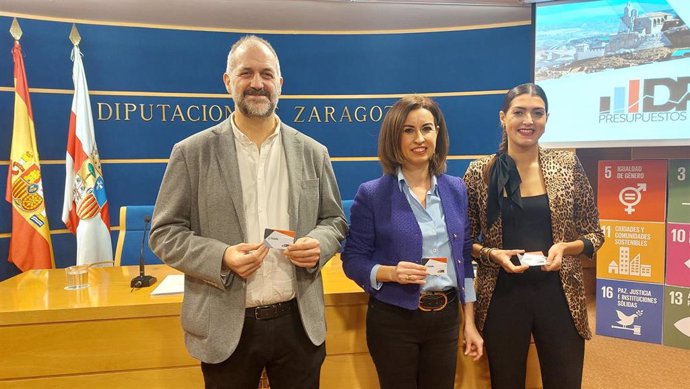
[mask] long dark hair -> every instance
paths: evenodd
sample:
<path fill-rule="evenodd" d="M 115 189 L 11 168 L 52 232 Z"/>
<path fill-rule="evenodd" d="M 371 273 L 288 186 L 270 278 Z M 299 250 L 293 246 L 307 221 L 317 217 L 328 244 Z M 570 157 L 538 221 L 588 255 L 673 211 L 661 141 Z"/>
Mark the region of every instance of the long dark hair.
<path fill-rule="evenodd" d="M 507 113 L 511 106 L 513 100 L 517 97 L 528 93 L 531 96 L 538 96 L 544 101 L 545 107 L 545 112 L 548 113 L 548 99 L 543 89 L 539 86 L 533 83 L 525 83 L 514 87 L 508 91 L 504 97 L 503 103 L 501 107 L 501 112 Z M 502 126 L 502 135 L 497 154 L 506 153 L 508 150 L 508 141 L 505 127 Z M 489 180 L 489 173 L 494 163 L 495 164 L 496 154 L 487 165 L 484 171 L 486 180 Z"/>

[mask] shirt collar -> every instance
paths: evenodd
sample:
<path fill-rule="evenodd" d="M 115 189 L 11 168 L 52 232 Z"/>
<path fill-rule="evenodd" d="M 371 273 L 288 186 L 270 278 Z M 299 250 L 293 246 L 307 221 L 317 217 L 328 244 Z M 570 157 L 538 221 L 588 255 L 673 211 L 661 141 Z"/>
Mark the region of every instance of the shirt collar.
<path fill-rule="evenodd" d="M 400 190 L 403 191 L 403 190 L 405 186 L 409 186 L 403 174 L 402 169 L 399 165 L 396 172 Z M 437 178 L 434 174 L 431 177 L 431 185 L 430 192 L 434 194 L 437 194 Z"/>
<path fill-rule="evenodd" d="M 232 128 L 234 137 L 236 142 L 239 142 L 244 145 L 253 145 L 253 143 L 237 126 L 235 122 L 235 113 L 233 112 L 230 117 L 231 126 Z M 271 135 L 270 134 L 263 143 L 273 141 L 277 137 L 280 132 L 281 124 L 280 120 L 276 118 L 274 130 Z"/>

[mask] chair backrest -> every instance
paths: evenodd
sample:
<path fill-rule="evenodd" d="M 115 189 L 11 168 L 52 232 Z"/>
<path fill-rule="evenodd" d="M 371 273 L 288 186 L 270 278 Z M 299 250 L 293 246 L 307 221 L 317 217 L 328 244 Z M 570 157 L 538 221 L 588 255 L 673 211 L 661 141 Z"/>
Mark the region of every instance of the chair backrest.
<path fill-rule="evenodd" d="M 161 260 L 153 254 L 148 243 L 148 230 L 146 233 L 146 237 L 144 238 L 145 217 L 148 216 L 149 218 L 153 215 L 154 205 L 146 205 L 142 206 L 122 206 L 120 209 L 120 230 L 117 243 L 115 255 L 115 266 L 139 265 L 139 261 L 142 239 L 144 239 L 144 260 L 145 264 L 162 264 Z"/>
<path fill-rule="evenodd" d="M 348 226 L 350 223 L 350 213 L 353 200 L 342 200 L 342 206 L 345 216 Z"/>
<path fill-rule="evenodd" d="M 353 202 L 353 200 L 342 200 L 342 206 L 348 226 L 349 226 L 351 221 L 350 220 L 351 207 Z M 340 252 L 344 250 L 346 239 L 344 239 L 341 243 L 341 247 Z"/>

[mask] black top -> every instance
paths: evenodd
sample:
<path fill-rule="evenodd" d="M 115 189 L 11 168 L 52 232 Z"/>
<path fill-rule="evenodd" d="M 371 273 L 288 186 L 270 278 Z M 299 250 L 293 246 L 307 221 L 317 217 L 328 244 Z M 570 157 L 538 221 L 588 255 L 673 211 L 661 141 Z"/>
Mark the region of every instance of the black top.
<path fill-rule="evenodd" d="M 527 252 L 541 252 L 546 256 L 553 243 L 551 218 L 547 195 L 543 194 L 538 196 L 522 197 L 522 208 L 516 207 L 511 207 L 502 213 L 503 227 L 503 249 L 523 249 Z M 521 274 L 506 274 L 512 278 L 516 278 L 531 283 L 542 280 L 551 272 L 543 272 L 540 266 L 533 266 Z M 515 256 L 514 263 L 519 264 Z"/>

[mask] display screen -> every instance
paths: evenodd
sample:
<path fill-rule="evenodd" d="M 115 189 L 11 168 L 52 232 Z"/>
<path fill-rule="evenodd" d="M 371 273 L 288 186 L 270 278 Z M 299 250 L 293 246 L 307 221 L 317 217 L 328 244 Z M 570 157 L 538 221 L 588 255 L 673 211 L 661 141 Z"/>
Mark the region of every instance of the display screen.
<path fill-rule="evenodd" d="M 604 147 L 639 146 L 690 145 L 690 122 L 688 111 L 690 100 L 690 11 L 690 0 L 594 0 L 544 3 L 538 4 L 535 11 L 535 82 L 543 87 L 549 99 L 549 116 L 547 129 L 540 143 L 548 147 Z"/>

